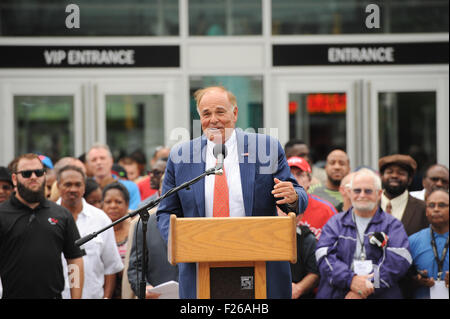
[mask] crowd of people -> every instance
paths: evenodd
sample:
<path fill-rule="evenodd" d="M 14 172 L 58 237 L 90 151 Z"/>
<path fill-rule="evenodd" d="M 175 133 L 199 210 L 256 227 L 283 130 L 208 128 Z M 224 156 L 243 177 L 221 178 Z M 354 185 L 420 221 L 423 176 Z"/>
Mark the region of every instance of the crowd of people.
<path fill-rule="evenodd" d="M 417 170 L 417 162 L 410 155 L 396 154 L 381 157 L 377 168 L 362 167 L 351 171 L 350 159 L 344 150 L 335 149 L 328 154 L 324 169 L 313 165 L 308 145 L 297 139 L 289 141 L 280 152 L 278 172 L 270 174 L 259 174 L 247 166 L 249 153 L 238 154 L 239 140 L 250 137 L 233 127 L 238 115 L 233 95 L 219 87 L 196 94 L 197 105 L 206 139 L 199 138 L 201 147 L 205 147 L 207 167 L 215 165 L 211 146 L 218 134 L 217 123 L 233 128 L 229 136 L 225 131 L 220 135 L 229 152 L 224 163 L 226 169 L 220 181 L 217 176 L 204 182 L 211 190 L 200 189 L 201 195 L 186 192 L 163 201 L 150 211 L 147 234 L 146 298 L 159 298 L 150 288 L 171 280 L 180 281 L 180 298 L 195 298 L 195 267 L 189 264 L 171 265 L 167 258 L 167 216 L 174 213 L 180 216 L 252 216 L 248 211 L 256 210 L 270 217 L 273 208 L 280 215 L 293 211 L 297 213 L 297 262 L 286 267 L 287 263 L 267 263 L 268 298 L 325 298 L 329 299 L 404 298 L 436 298 L 448 292 L 449 192 L 449 172 L 447 167 L 436 163 L 428 168 L 423 177 L 423 190 L 414 192 L 407 191 Z M 0 294 L 5 298 L 134 298 L 138 295 L 142 265 L 142 225 L 138 215 L 115 225 L 79 247 L 75 244 L 76 240 L 111 224 L 137 208 L 143 207 L 169 189 L 196 174 L 197 166 L 188 167 L 174 162 L 168 147 L 158 147 L 149 163 L 151 168 L 147 174 L 145 160 L 137 152 L 114 161 L 110 148 L 103 144 L 95 144 L 79 158 L 65 157 L 54 163 L 46 156 L 29 153 L 17 157 L 6 167 L 0 167 Z M 230 196 L 225 205 L 197 198 L 225 193 Z M 250 177 L 256 180 L 253 194 L 253 184 L 238 186 L 237 180 L 249 181 Z M 291 285 L 288 290 L 278 288 L 287 278 Z M 215 186 L 220 183 L 225 183 L 218 194 Z M 233 158 L 244 164 L 233 167 Z M 271 144 L 273 139 L 264 137 L 264 143 Z M 203 207 L 201 215 L 194 203 Z M 264 192 L 266 183 L 272 192 Z"/>
<path fill-rule="evenodd" d="M 139 158 L 128 156 L 123 166 L 115 162 L 108 145 L 94 144 L 88 152 L 79 158 L 65 157 L 54 163 L 49 157 L 30 153 L 18 156 L 6 167 L 0 167 L 0 295 L 4 298 L 121 298 L 127 294 L 131 297 L 128 277 L 124 272 L 124 266 L 135 273 L 135 267 L 127 267 L 133 238 L 134 224 L 138 218 L 128 219 L 103 232 L 79 248 L 74 243 L 76 239 L 97 231 L 124 216 L 131 211 L 160 195 L 159 184 L 164 171 L 169 149 L 165 147 L 157 148 L 151 161 L 155 167 L 148 173 L 139 168 Z M 45 239 L 33 237 L 47 232 Z M 29 234 L 30 229 L 35 229 L 35 235 Z M 55 268 L 47 268 L 47 264 L 52 264 Z M 47 253 L 48 247 L 52 248 L 51 254 Z M 152 230 L 152 236 L 160 234 Z M 170 279 L 179 280 L 175 275 Z M 54 257 L 59 254 L 58 262 Z M 128 175 L 136 177 L 130 180 Z M 156 284 L 160 283 L 158 275 Z"/>

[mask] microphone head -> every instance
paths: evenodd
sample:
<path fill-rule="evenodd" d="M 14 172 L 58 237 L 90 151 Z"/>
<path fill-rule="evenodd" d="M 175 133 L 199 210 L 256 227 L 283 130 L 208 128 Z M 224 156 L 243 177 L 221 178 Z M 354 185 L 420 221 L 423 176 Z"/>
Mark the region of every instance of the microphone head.
<path fill-rule="evenodd" d="M 227 155 L 227 149 L 225 145 L 223 144 L 216 144 L 213 149 L 213 155 L 217 158 L 219 154 L 222 154 L 224 159 Z"/>
<path fill-rule="evenodd" d="M 376 232 L 371 235 L 369 239 L 369 243 L 378 247 L 381 248 L 385 247 L 388 241 L 389 237 L 383 232 Z"/>

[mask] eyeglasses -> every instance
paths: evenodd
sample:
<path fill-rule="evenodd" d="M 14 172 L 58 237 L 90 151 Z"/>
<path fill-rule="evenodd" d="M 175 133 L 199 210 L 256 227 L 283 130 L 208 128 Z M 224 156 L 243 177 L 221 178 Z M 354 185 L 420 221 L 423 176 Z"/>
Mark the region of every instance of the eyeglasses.
<path fill-rule="evenodd" d="M 352 190 L 355 194 L 361 194 L 361 192 L 363 192 L 367 195 L 369 195 L 373 194 L 374 190 L 372 189 L 366 189 L 356 188 Z"/>
<path fill-rule="evenodd" d="M 37 169 L 35 170 L 28 170 L 20 171 L 16 172 L 16 174 L 20 174 L 25 178 L 29 178 L 31 177 L 33 173 L 37 176 L 35 177 L 42 177 L 45 173 L 45 169 Z"/>
<path fill-rule="evenodd" d="M 12 189 L 13 187 L 10 185 L 1 185 L 0 188 L 4 191 L 8 191 Z"/>
<path fill-rule="evenodd" d="M 437 203 L 431 202 L 426 204 L 427 207 L 433 209 L 437 206 L 439 208 L 445 208 L 449 206 L 449 204 L 442 202 Z"/>
<path fill-rule="evenodd" d="M 436 183 L 440 181 L 443 183 L 441 184 L 447 184 L 449 183 L 448 179 L 443 178 L 439 177 L 428 177 L 432 182 Z"/>

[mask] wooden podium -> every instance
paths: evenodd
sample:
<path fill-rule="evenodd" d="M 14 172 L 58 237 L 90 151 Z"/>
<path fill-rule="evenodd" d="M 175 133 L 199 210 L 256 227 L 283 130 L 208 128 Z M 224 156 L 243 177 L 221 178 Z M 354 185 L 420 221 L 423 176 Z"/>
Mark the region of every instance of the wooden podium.
<path fill-rule="evenodd" d="M 197 299 L 211 299 L 211 269 L 216 268 L 250 267 L 254 269 L 254 299 L 267 299 L 266 286 L 266 261 L 289 261 L 294 264 L 297 258 L 296 237 L 296 218 L 294 212 L 285 217 L 276 216 L 270 217 L 245 217 L 235 218 L 231 217 L 217 218 L 179 218 L 171 214 L 168 244 L 168 258 L 170 263 L 174 265 L 178 263 L 197 263 Z"/>

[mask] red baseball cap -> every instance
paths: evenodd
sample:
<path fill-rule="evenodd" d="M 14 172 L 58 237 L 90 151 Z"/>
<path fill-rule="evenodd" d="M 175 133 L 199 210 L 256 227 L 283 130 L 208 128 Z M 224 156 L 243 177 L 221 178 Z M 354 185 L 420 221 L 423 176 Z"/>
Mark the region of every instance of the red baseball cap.
<path fill-rule="evenodd" d="M 311 168 L 307 161 L 303 158 L 293 156 L 295 157 L 290 157 L 287 162 L 288 162 L 289 167 L 296 167 L 303 171 L 310 173 L 311 173 Z"/>

